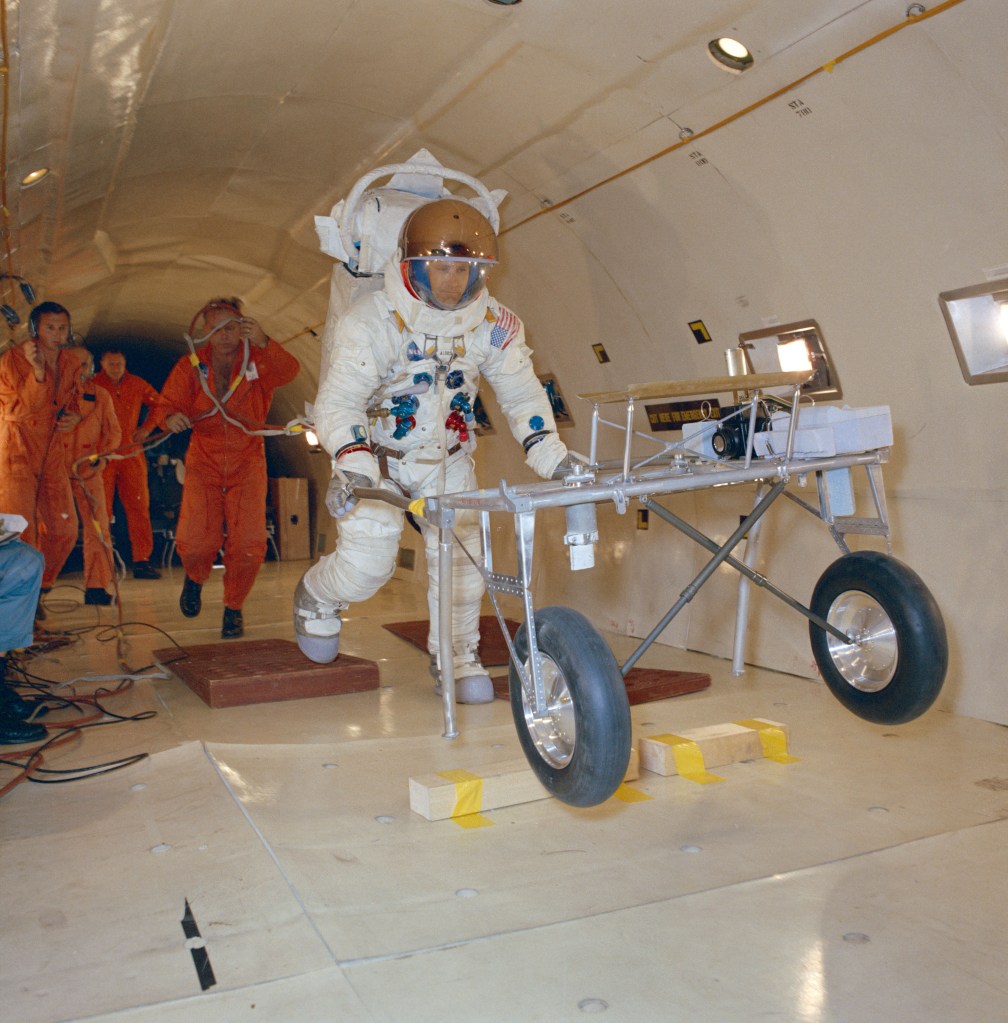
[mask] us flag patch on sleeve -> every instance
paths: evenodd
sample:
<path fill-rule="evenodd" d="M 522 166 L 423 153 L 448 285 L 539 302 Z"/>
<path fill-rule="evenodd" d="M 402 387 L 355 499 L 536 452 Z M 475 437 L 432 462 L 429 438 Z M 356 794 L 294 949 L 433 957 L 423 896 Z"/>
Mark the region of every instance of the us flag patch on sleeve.
<path fill-rule="evenodd" d="M 499 315 L 491 330 L 490 341 L 491 346 L 503 350 L 510 344 L 517 334 L 521 323 L 512 311 L 501 305 Z"/>

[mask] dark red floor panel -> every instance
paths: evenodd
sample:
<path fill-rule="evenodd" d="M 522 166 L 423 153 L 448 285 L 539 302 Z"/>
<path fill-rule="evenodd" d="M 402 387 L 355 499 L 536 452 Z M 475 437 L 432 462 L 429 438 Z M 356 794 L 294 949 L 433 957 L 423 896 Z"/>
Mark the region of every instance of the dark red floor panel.
<path fill-rule="evenodd" d="M 231 641 L 181 648 L 156 649 L 153 654 L 180 678 L 212 708 L 218 708 L 373 690 L 379 688 L 379 671 L 375 662 L 342 654 L 331 664 L 319 665 L 305 658 L 293 641 L 266 638 L 265 640 Z"/>

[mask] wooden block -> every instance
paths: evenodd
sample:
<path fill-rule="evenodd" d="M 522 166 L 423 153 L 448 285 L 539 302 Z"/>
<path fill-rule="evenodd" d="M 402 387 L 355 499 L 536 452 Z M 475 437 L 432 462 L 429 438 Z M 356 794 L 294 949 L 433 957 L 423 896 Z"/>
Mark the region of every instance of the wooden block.
<path fill-rule="evenodd" d="M 680 774 L 676 759 L 676 746 L 680 744 L 694 753 L 698 750 L 703 759 L 701 765 L 707 769 L 763 757 L 763 745 L 758 728 L 734 723 L 727 723 L 688 730 L 673 735 L 642 737 L 639 744 L 641 766 L 644 770 L 664 776 Z M 754 719 L 752 723 L 779 730 L 787 738 L 788 726 L 765 719 Z"/>
<path fill-rule="evenodd" d="M 493 765 L 480 774 L 463 770 L 450 771 L 409 778 L 410 809 L 431 821 L 442 820 L 548 798 L 550 794 L 542 785 L 525 759 L 518 759 Z M 639 779 L 639 758 L 637 749 L 632 749 L 625 780 L 632 781 Z"/>
<path fill-rule="evenodd" d="M 321 665 L 308 660 L 293 641 L 269 639 L 263 640 L 221 642 L 184 648 L 181 660 L 177 648 L 156 649 L 153 656 L 166 665 L 213 709 L 267 702 L 335 695 L 377 689 L 379 685 L 379 672 L 375 662 L 342 654 L 331 664 Z"/>

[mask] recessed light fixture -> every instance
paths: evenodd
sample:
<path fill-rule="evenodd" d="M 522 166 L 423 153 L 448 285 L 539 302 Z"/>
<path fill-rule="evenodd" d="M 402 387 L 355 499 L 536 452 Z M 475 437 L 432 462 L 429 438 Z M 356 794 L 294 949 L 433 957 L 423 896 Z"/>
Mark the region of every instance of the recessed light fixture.
<path fill-rule="evenodd" d="M 521 2 L 521 0 L 488 0 L 488 2 L 498 5 L 509 6 L 514 5 Z"/>
<path fill-rule="evenodd" d="M 32 171 L 25 175 L 21 180 L 21 187 L 29 187 L 40 181 L 49 174 L 49 169 L 44 167 Z"/>
<path fill-rule="evenodd" d="M 708 42 L 708 52 L 713 60 L 720 66 L 734 73 L 740 73 L 753 65 L 754 61 L 753 55 L 745 45 L 735 39 L 723 36 Z"/>

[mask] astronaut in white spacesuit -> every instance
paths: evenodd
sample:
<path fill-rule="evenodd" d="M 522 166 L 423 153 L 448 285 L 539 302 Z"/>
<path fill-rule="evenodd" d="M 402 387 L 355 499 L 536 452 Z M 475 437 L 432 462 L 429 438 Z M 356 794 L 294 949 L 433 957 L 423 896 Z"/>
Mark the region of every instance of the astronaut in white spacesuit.
<path fill-rule="evenodd" d="M 341 610 L 372 595 L 394 574 L 404 511 L 380 501 L 355 501 L 353 487 L 397 486 L 412 498 L 477 489 L 472 454 L 476 442 L 472 409 L 482 375 L 490 382 L 514 435 L 526 451 L 527 465 L 547 480 L 568 458 L 567 448 L 558 436 L 549 400 L 533 368 L 520 319 L 488 294 L 485 277 L 498 258 L 497 238 L 489 221 L 467 201 L 444 197 L 420 206 L 403 223 L 399 250 L 384 271 L 384 289 L 360 297 L 337 326 L 329 367 L 315 402 L 315 426 L 321 443 L 333 458 L 334 472 L 325 503 L 340 525 L 337 549 L 310 568 L 298 583 L 294 603 L 295 633 L 301 652 L 318 663 L 328 663 L 338 655 Z M 456 542 L 453 558 L 453 662 L 457 700 L 468 704 L 493 700 L 493 685 L 477 656 L 483 579 Z M 428 649 L 434 659 L 438 654 L 438 530 L 425 527 L 430 625 Z M 458 540 L 479 560 L 480 541 L 477 512 L 458 513 L 454 528 Z M 382 479 L 378 458 L 386 465 L 390 482 Z"/>

